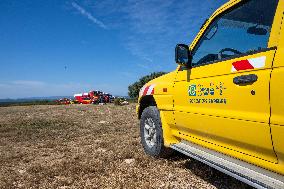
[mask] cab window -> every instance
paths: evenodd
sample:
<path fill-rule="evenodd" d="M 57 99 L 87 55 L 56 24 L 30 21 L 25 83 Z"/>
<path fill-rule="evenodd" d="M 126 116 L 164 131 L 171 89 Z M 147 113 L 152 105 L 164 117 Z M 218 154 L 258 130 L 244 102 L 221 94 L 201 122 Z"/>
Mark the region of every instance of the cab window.
<path fill-rule="evenodd" d="M 193 51 L 193 58 L 192 60 L 193 66 L 204 64 L 238 56 L 263 50 L 267 48 L 271 29 L 278 1 L 279 0 L 250 0 L 228 12 L 217 18 L 212 22 Z"/>

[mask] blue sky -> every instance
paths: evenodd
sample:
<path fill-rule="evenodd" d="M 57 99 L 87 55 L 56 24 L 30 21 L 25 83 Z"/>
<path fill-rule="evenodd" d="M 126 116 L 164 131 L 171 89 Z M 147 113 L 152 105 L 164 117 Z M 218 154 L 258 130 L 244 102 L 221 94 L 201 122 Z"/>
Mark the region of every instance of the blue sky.
<path fill-rule="evenodd" d="M 214 10 L 227 1 L 223 0 L 183 0 L 79 0 L 0 0 L 0 62 L 1 66 L 0 73 L 0 98 L 14 98 L 68 95 L 94 89 L 101 90 L 117 95 L 127 95 L 127 86 L 141 77 L 155 71 L 171 71 L 177 67 L 174 61 L 174 48 L 177 43 L 190 43 L 197 33 L 204 20 L 211 15 Z"/>

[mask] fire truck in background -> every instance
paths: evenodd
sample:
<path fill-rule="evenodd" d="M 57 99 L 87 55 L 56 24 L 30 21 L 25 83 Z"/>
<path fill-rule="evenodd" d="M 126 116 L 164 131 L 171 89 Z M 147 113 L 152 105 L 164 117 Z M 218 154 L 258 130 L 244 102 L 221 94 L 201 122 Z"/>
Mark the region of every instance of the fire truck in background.
<path fill-rule="evenodd" d="M 79 94 L 75 94 L 74 97 L 74 103 L 79 104 L 91 104 L 91 98 L 89 97 L 89 93 L 81 93 Z"/>
<path fill-rule="evenodd" d="M 89 93 L 85 93 L 75 94 L 74 97 L 74 103 L 81 104 L 92 104 L 107 103 L 111 103 L 114 98 L 113 96 L 107 93 L 106 93 L 99 91 L 90 91 Z"/>
<path fill-rule="evenodd" d="M 58 104 L 64 105 L 73 104 L 73 101 L 71 99 L 65 98 L 64 98 L 54 101 Z"/>

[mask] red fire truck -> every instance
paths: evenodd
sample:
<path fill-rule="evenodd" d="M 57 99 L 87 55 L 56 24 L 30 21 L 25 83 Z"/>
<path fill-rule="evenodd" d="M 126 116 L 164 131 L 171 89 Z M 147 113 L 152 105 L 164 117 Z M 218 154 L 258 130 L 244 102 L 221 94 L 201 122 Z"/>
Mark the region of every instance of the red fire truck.
<path fill-rule="evenodd" d="M 89 93 L 85 93 L 75 94 L 74 97 L 74 103 L 81 104 L 91 104 L 105 103 L 109 103 L 113 100 L 113 96 L 107 93 L 104 93 L 100 91 L 90 91 Z"/>
<path fill-rule="evenodd" d="M 89 93 L 81 93 L 79 94 L 75 94 L 74 97 L 74 103 L 81 104 L 91 104 L 91 99 L 89 95 Z"/>

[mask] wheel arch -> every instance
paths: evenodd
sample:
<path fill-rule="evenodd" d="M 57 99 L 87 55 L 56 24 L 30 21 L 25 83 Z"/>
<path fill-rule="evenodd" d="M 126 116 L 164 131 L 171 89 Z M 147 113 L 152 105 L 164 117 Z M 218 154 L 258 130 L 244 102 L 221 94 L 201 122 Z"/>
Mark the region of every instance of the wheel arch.
<path fill-rule="evenodd" d="M 144 109 L 150 106 L 157 106 L 155 99 L 153 95 L 146 95 L 148 96 L 144 96 L 140 99 L 139 103 L 140 105 L 138 114 L 138 118 L 140 119 L 143 111 Z"/>

